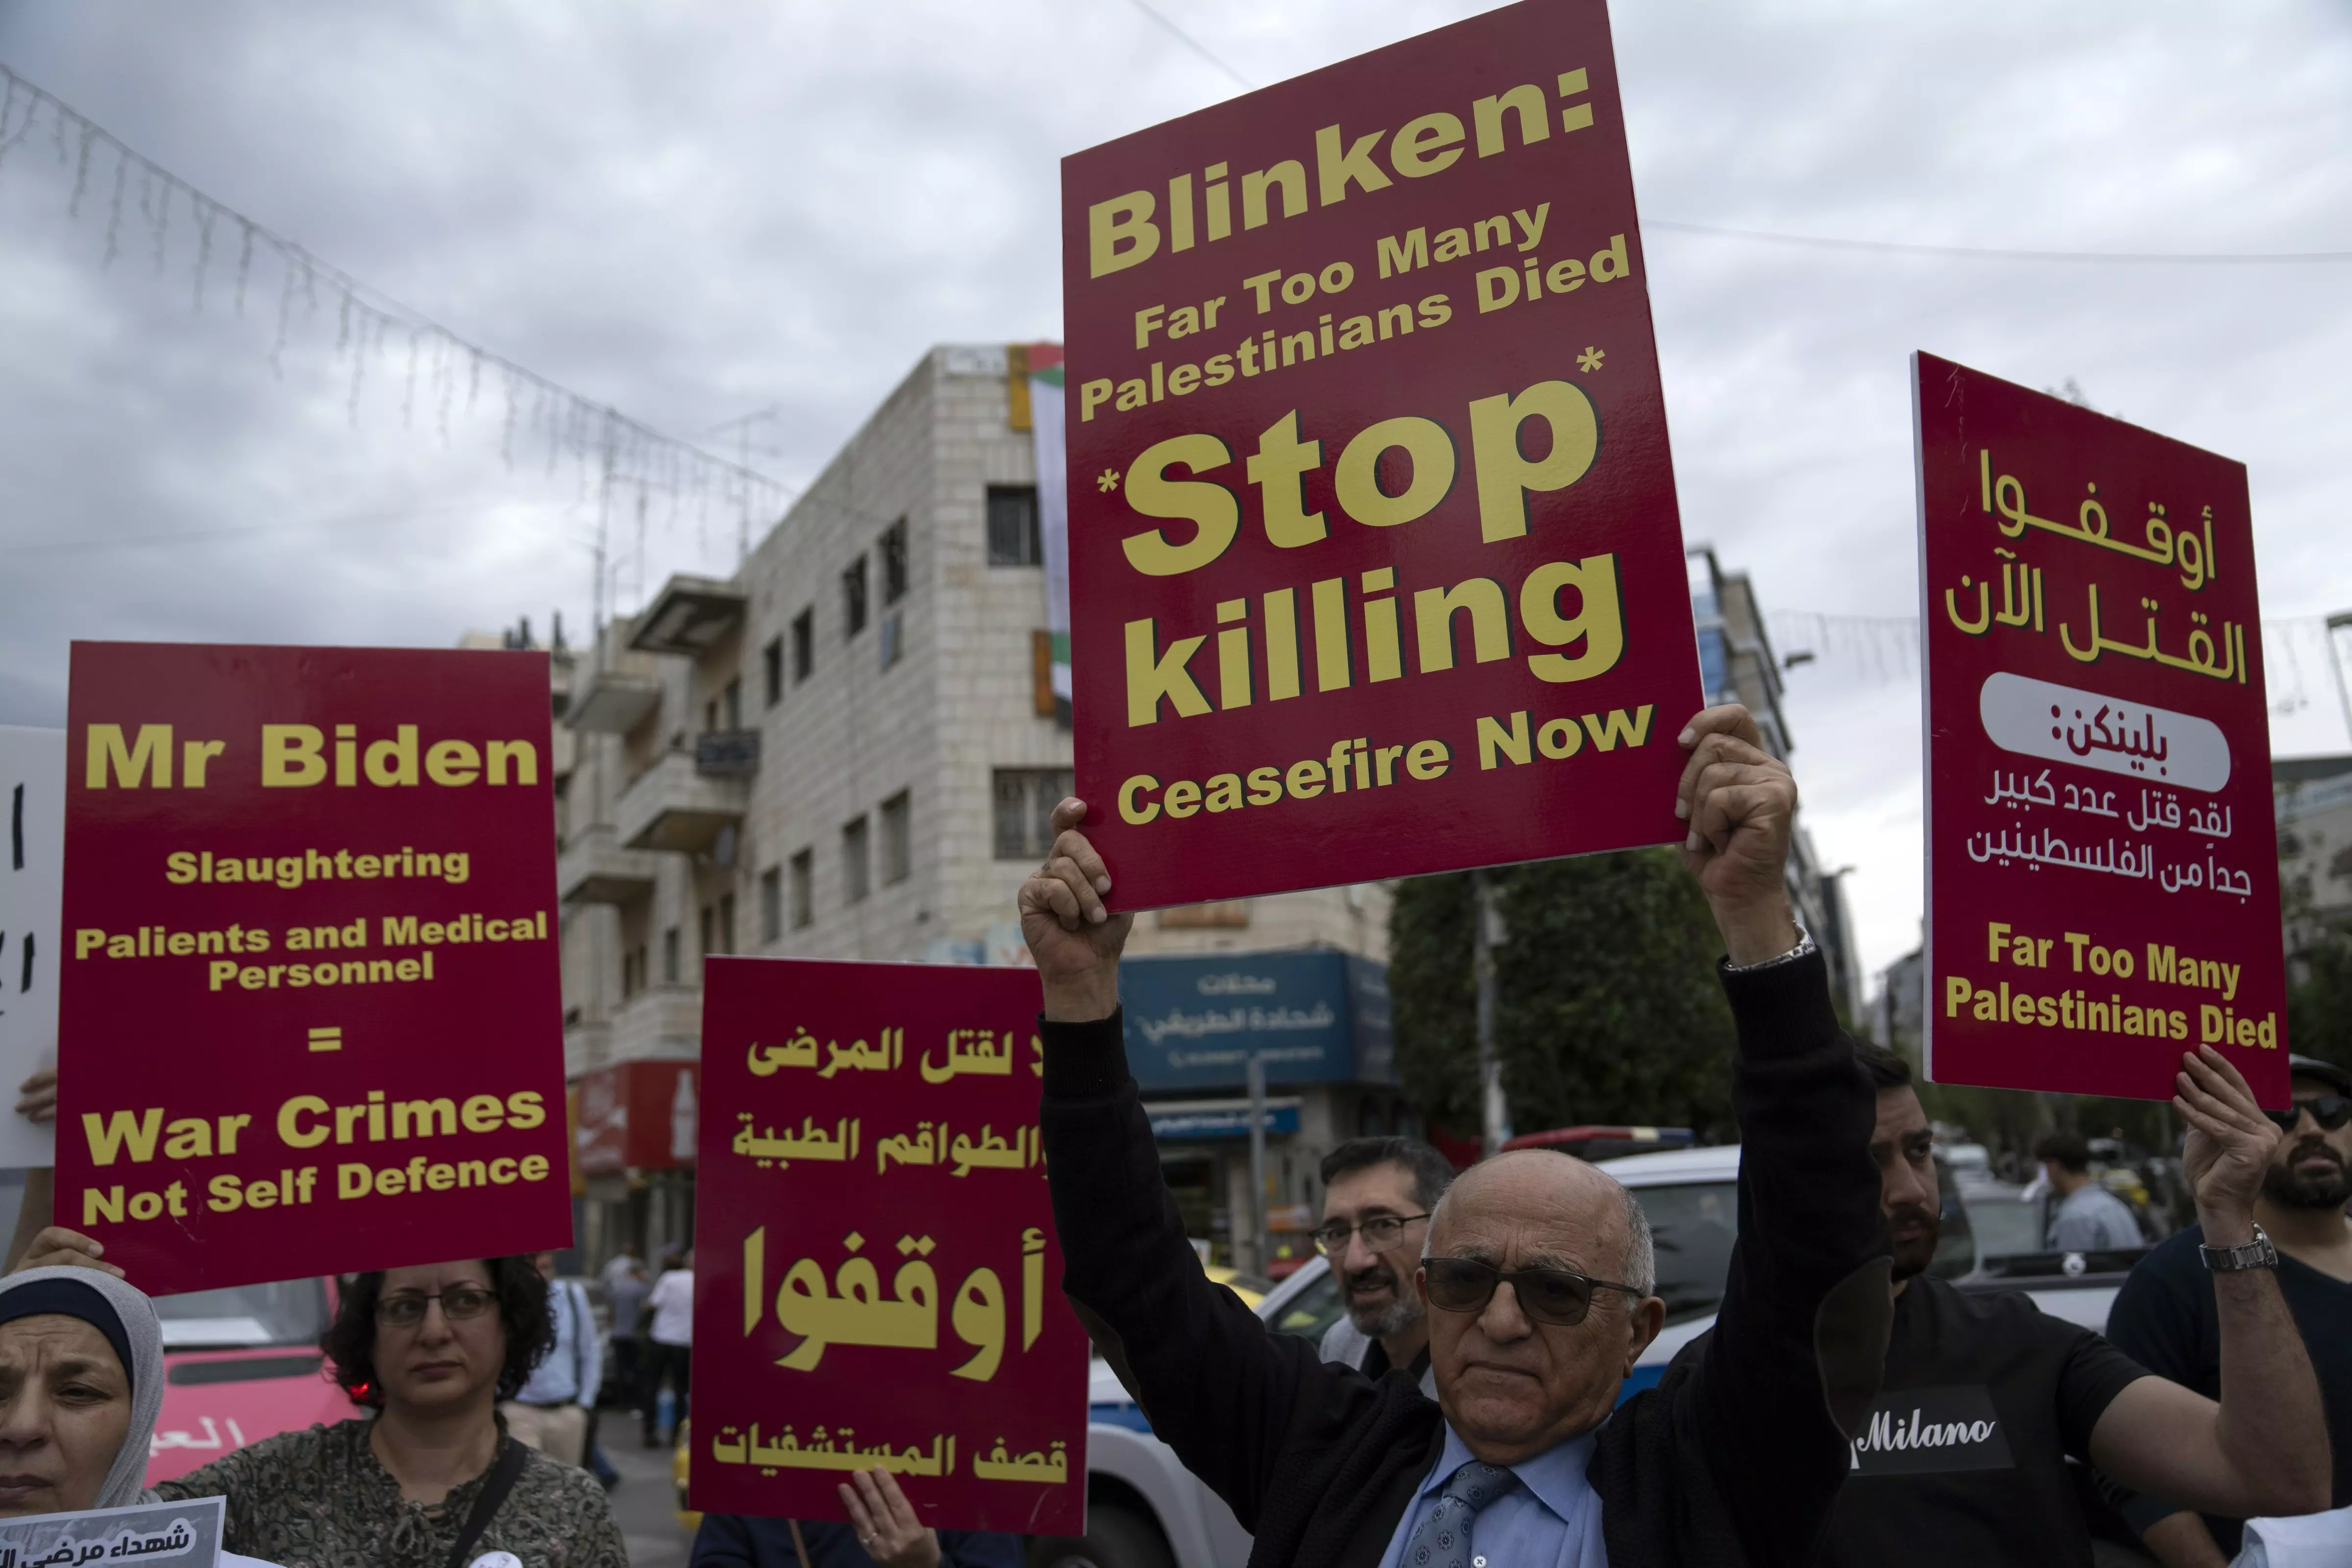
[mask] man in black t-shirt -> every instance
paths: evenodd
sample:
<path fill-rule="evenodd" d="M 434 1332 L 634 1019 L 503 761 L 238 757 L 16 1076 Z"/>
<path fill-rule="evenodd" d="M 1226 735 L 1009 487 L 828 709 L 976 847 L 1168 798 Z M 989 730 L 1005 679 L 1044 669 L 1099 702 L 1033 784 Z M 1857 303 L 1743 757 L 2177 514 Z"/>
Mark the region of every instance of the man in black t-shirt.
<path fill-rule="evenodd" d="M 1891 1563 L 2089 1564 L 2091 1542 L 2065 1460 L 2089 1461 L 2125 1484 L 2210 1507 L 2226 1496 L 2239 1513 L 2300 1512 L 2325 1506 L 2326 1447 L 2317 1388 L 2252 1214 L 2277 1133 L 2234 1068 L 2210 1050 L 2185 1058 L 2174 1105 L 2190 1130 L 2183 1165 L 2209 1236 L 2228 1246 L 2260 1243 L 2215 1260 L 2219 1332 L 2230 1341 L 2233 1377 L 2224 1403 L 2154 1376 L 2094 1333 L 2044 1314 L 2022 1293 L 1969 1294 L 1923 1273 L 1937 1249 L 1939 1201 L 1929 1126 L 1901 1058 L 1866 1044 L 1857 1048 L 1879 1091 L 1872 1151 L 1883 1172 L 1882 1206 L 1891 1228 L 1896 1301 L 1881 1396 L 1853 1443 L 1853 1468 L 1832 1511 L 1822 1560 L 1834 1568 Z"/>
<path fill-rule="evenodd" d="M 2277 1281 L 2315 1365 L 2334 1452 L 2333 1508 L 2352 1507 L 2352 1223 L 2345 1213 L 2352 1185 L 2352 1074 L 2333 1064 L 2298 1056 L 2291 1058 L 2293 1110 L 2273 1116 L 2285 1121 L 2254 1214 L 2281 1253 Z M 2154 1373 L 2211 1396 L 2221 1385 L 2221 1345 L 2214 1290 L 2197 1257 L 2202 1233 L 2193 1226 L 2166 1241 L 2133 1270 L 2112 1311 L 2107 1329 L 2116 1344 Z M 2167 1568 L 2220 1568 L 2241 1550 L 2242 1531 L 2239 1518 L 2206 1518 L 2151 1497 L 2138 1496 L 2119 1502 L 2119 1511 Z"/>

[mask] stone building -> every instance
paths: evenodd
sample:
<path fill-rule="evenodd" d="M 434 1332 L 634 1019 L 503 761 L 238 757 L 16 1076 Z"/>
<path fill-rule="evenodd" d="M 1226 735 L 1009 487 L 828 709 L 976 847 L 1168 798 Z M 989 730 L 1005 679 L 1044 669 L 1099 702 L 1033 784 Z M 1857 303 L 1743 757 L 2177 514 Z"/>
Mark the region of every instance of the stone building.
<path fill-rule="evenodd" d="M 1785 760 L 1796 747 L 1781 704 L 1784 675 L 1747 573 L 1724 571 L 1711 549 L 1701 545 L 1687 551 L 1688 580 L 1704 688 L 1708 704 L 1740 701 L 1756 716 L 1768 751 Z M 1827 958 L 1833 997 L 1849 1022 L 1859 1022 L 1863 1016 L 1864 997 L 1859 960 L 1841 880 L 1843 871 L 1826 869 L 1811 836 L 1800 823 L 1785 874 L 1799 922 L 1814 938 Z"/>
<path fill-rule="evenodd" d="M 1050 685 L 1044 517 L 1026 386 L 1003 347 L 945 347 L 929 351 L 729 578 L 674 576 L 636 612 L 603 625 L 572 667 L 562 722 L 578 744 L 562 794 L 560 866 L 567 1068 L 577 1088 L 588 1189 L 583 1245 L 599 1260 L 621 1239 L 656 1249 L 688 1232 L 702 958 L 713 954 L 973 963 L 1025 961 L 1013 912 L 1016 887 L 1045 854 L 1048 811 L 1071 789 L 1072 741 Z M 1140 921 L 1129 951 L 1141 956 L 1324 948 L 1383 963 L 1389 901 L 1386 887 L 1361 885 L 1160 912 Z M 1330 1136 L 1353 1134 L 1358 1095 L 1342 1084 L 1315 1090 L 1349 1109 L 1306 1118 Z M 1204 1182 L 1233 1207 L 1229 1169 Z"/>

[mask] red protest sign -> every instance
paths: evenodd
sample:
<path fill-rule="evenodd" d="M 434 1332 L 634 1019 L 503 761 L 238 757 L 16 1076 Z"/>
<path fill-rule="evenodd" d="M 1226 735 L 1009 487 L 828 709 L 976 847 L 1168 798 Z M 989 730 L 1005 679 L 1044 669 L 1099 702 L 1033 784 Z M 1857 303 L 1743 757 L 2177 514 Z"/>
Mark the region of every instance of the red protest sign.
<path fill-rule="evenodd" d="M 1087 1343 L 1064 1297 L 1036 1118 L 1043 1050 L 1033 1029 L 1040 994 L 1034 970 L 719 957 L 707 966 L 698 1191 L 691 1500 L 697 1510 L 825 1519 L 845 1518 L 835 1490 L 854 1469 L 890 1469 L 927 1526 L 1076 1535 L 1084 1530 Z"/>
<path fill-rule="evenodd" d="M 2245 469 L 2238 463 L 1930 356 L 1914 355 L 1924 580 L 1928 883 L 1927 1067 L 1940 1082 L 2168 1099 L 2182 1051 L 2212 1044 L 2232 1058 L 2266 1106 L 2287 1103 L 2284 965 L 2258 602 Z"/>
<path fill-rule="evenodd" d="M 72 646 L 66 813 L 57 1219 L 99 1238 L 133 1281 L 152 1294 L 562 1246 L 571 1235 L 555 917 L 548 664 L 541 653 L 80 643 Z"/>
<path fill-rule="evenodd" d="M 1076 780 L 1124 906 L 1166 904 L 1657 842 L 1681 836 L 1669 808 L 1680 758 L 1672 737 L 1701 701 L 1686 580 L 1642 254 L 1604 4 L 1529 2 L 1489 13 L 1075 155 L 1064 162 L 1068 477 Z"/>

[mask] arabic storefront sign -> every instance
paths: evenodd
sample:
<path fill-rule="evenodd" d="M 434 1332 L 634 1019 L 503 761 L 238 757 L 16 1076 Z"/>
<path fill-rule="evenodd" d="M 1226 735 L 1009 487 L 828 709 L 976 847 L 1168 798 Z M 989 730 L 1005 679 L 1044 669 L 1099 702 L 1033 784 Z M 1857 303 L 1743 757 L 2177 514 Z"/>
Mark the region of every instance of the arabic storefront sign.
<path fill-rule="evenodd" d="M 65 779 L 65 735 L 58 730 L 0 727 L 0 810 L 5 813 L 5 838 L 0 838 L 0 1086 L 16 1086 L 36 1069 L 55 1063 Z M 10 1116 L 0 1120 L 0 1169 L 54 1165 L 55 1124 Z"/>
<path fill-rule="evenodd" d="M 175 1568 L 215 1568 L 220 1556 L 226 1499 L 215 1498 L 0 1519 L 0 1568 L 71 1568 L 75 1563 L 167 1561 Z"/>
<path fill-rule="evenodd" d="M 1034 971 L 718 957 L 707 967 L 702 1068 L 708 1106 L 698 1143 L 692 1507 L 827 1520 L 846 1517 L 835 1490 L 851 1470 L 882 1465 L 896 1473 L 920 1519 L 929 1526 L 1075 1535 L 1084 1529 L 1087 1343 L 1064 1297 L 1036 1120 L 1043 1051 L 1034 1030 L 1039 987 Z"/>
<path fill-rule="evenodd" d="M 2268 1106 L 2286 1103 L 2283 956 L 2259 613 L 2246 476 L 2242 465 L 1925 354 L 1915 355 L 1925 582 L 1928 891 L 1927 1065 L 1937 1082 L 2167 1099 L 2183 1051 L 2211 1044 L 2231 1056 Z"/>
<path fill-rule="evenodd" d="M 283 1279 L 292 1255 L 316 1274 L 564 1246 L 571 1233 L 555 924 L 547 661 L 534 653 L 75 643 L 68 723 L 57 1217 L 99 1238 L 137 1284 L 154 1294 Z"/>
<path fill-rule="evenodd" d="M 1394 1082 L 1383 966 L 1338 952 L 1129 957 L 1120 967 L 1126 1052 L 1138 1084 L 1147 1091 L 1235 1087 L 1246 1082 L 1248 1058 L 1261 1056 L 1269 1083 Z"/>
<path fill-rule="evenodd" d="M 1671 841 L 1677 729 L 1701 701 L 1664 409 L 1606 8 L 1601 0 L 1528 0 L 1110 142 L 1064 161 L 1067 428 L 1077 783 L 1124 908 L 1180 904 Z"/>

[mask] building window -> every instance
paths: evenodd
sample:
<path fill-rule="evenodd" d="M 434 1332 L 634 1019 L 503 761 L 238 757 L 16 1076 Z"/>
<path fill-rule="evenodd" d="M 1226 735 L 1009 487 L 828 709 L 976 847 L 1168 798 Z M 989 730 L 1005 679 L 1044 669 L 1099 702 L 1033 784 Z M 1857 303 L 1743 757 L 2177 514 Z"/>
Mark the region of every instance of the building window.
<path fill-rule="evenodd" d="M 867 558 L 862 554 L 841 576 L 846 640 L 855 638 L 866 625 L 868 602 Z"/>
<path fill-rule="evenodd" d="M 907 881 L 911 872 L 911 829 L 910 791 L 903 790 L 883 802 L 880 808 L 881 850 L 881 877 L 885 886 Z"/>
<path fill-rule="evenodd" d="M 863 902 L 870 894 L 869 831 L 868 818 L 862 815 L 843 828 L 843 847 L 845 902 L 853 904 Z"/>
<path fill-rule="evenodd" d="M 791 879 L 791 915 L 793 929 L 807 929 L 814 922 L 814 852 L 805 848 L 793 855 L 790 862 Z"/>
<path fill-rule="evenodd" d="M 767 644 L 762 653 L 763 695 L 765 706 L 773 707 L 781 701 L 783 694 L 783 641 L 780 636 Z"/>
<path fill-rule="evenodd" d="M 724 719 L 723 728 L 730 731 L 740 730 L 741 727 L 741 682 L 740 676 L 730 680 L 721 695 L 721 713 Z"/>
<path fill-rule="evenodd" d="M 883 603 L 887 606 L 895 604 L 907 595 L 909 586 L 909 574 L 908 521 L 904 517 L 882 534 L 879 545 L 882 574 Z"/>
<path fill-rule="evenodd" d="M 993 776 L 993 834 L 996 859 L 1042 859 L 1052 843 L 1050 821 L 1053 808 L 1071 792 L 1072 772 L 1068 769 L 997 769 Z"/>
<path fill-rule="evenodd" d="M 782 929 L 782 894 L 781 868 L 771 867 L 761 873 L 760 888 L 760 917 L 762 942 L 774 942 L 781 936 Z"/>
<path fill-rule="evenodd" d="M 633 948 L 625 950 L 621 979 L 622 996 L 625 999 L 635 995 L 637 988 L 636 964 L 636 951 Z"/>
<path fill-rule="evenodd" d="M 804 682 L 812 676 L 814 668 L 814 607 L 803 610 L 794 620 L 791 630 L 793 652 L 793 674 L 795 684 Z"/>
<path fill-rule="evenodd" d="M 991 486 L 987 490 L 987 519 L 989 564 L 992 566 L 1034 566 L 1043 564 L 1037 493 L 1034 486 Z"/>
<path fill-rule="evenodd" d="M 681 977 L 681 933 L 676 925 L 666 928 L 663 938 L 663 983 L 672 985 L 679 984 Z"/>
<path fill-rule="evenodd" d="M 736 939 L 735 902 L 732 894 L 721 895 L 718 903 L 719 951 L 723 954 L 732 954 L 738 950 Z"/>

